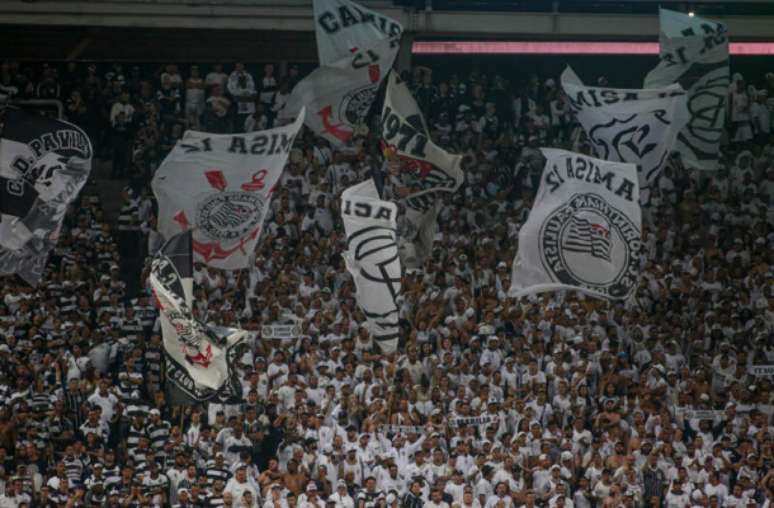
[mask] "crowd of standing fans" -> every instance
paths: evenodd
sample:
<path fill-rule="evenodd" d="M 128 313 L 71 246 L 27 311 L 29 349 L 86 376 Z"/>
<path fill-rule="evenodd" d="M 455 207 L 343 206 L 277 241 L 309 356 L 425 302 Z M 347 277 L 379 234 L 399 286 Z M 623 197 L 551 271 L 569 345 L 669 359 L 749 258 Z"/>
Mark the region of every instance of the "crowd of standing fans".
<path fill-rule="evenodd" d="M 270 128 L 300 76 L 298 68 L 166 65 L 156 70 L 117 64 L 27 65 L 4 61 L 0 67 L 0 98 L 62 100 L 67 118 L 89 132 L 99 157 L 111 162 L 112 178 L 129 180 L 117 222 L 106 218 L 94 187 L 88 185 L 69 214 L 43 283 L 34 289 L 9 276 L 0 282 L 0 507 L 58 507 L 467 508 L 770 507 L 774 498 L 774 394 L 771 371 L 756 372 L 750 367 L 774 364 L 773 232 L 774 212 L 774 138 L 770 137 L 774 75 L 733 77 L 719 171 L 689 172 L 672 160 L 643 212 L 642 277 L 634 298 L 615 304 L 564 291 L 517 299 L 507 297 L 519 229 L 529 212 L 542 169 L 541 145 L 590 151 L 555 80 L 529 76 L 519 83 L 476 71 L 439 80 L 442 69 L 414 68 L 405 75 L 438 145 L 466 156 L 466 182 L 458 194 L 446 196 L 432 255 L 421 274 L 407 274 L 402 281 L 400 346 L 397 354 L 383 355 L 369 335 L 341 254 L 345 247 L 338 200 L 343 189 L 368 177 L 382 165 L 377 133 L 363 129 L 345 149 L 336 149 L 307 131 L 295 143 L 250 269 L 231 273 L 195 266 L 195 312 L 200 321 L 252 331 L 235 367 L 243 386 L 243 404 L 171 407 L 165 398 L 160 328 L 146 281 L 151 249 L 159 243 L 149 178 L 186 128 L 225 133 Z M 290 320 L 302 326 L 298 340 L 262 338 L 261 326 Z"/>

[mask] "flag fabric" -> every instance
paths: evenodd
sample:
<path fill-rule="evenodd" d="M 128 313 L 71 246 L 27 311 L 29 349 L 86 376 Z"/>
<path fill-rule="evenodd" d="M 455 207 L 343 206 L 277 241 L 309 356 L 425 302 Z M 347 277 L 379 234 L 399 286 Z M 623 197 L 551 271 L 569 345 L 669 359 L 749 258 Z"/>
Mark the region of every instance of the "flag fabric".
<path fill-rule="evenodd" d="M 349 0 L 314 0 L 313 4 L 315 24 L 315 30 L 319 61 L 321 66 L 332 64 L 360 50 L 372 48 L 377 41 L 385 40 L 398 41 L 404 28 L 397 21 Z M 393 44 L 396 52 L 398 44 Z"/>
<path fill-rule="evenodd" d="M 401 290 L 401 265 L 398 253 L 397 234 L 397 204 L 379 199 L 374 181 L 370 179 L 344 190 L 341 199 L 341 212 L 347 238 L 347 249 L 344 254 L 346 265 L 355 282 L 357 303 L 364 312 L 372 336 L 383 352 L 389 354 L 397 351 L 399 327 L 399 312 L 397 300 Z"/>
<path fill-rule="evenodd" d="M 387 159 L 386 170 L 390 179 L 399 192 L 401 202 L 406 210 L 401 222 L 401 258 L 405 267 L 412 270 L 420 268 L 432 248 L 432 242 L 435 235 L 440 193 L 457 191 L 464 181 L 464 174 L 461 168 L 462 156 L 450 154 L 433 143 L 420 110 L 407 87 L 392 71 L 388 79 L 381 119 L 381 143 Z"/>
<path fill-rule="evenodd" d="M 647 201 L 650 187 L 654 186 L 666 162 L 678 133 L 685 125 L 688 120 L 685 91 L 677 84 L 657 89 L 619 89 L 584 86 L 576 74 L 568 67 L 561 76 L 562 85 L 577 119 L 586 132 L 599 157 L 609 161 L 637 164 L 643 201 Z"/>
<path fill-rule="evenodd" d="M 668 10 L 660 9 L 660 63 L 645 77 L 644 88 L 659 88 L 678 82 L 688 93 L 687 105 L 689 116 L 688 122 L 678 135 L 674 150 L 679 153 L 684 166 L 704 170 L 714 170 L 717 166 L 720 141 L 722 137 L 729 83 L 729 50 L 726 25 Z"/>
<path fill-rule="evenodd" d="M 296 85 L 278 117 L 283 120 L 295 118 L 304 105 L 310 113 L 305 120 L 308 127 L 335 145 L 346 145 L 360 128 L 365 125 L 367 115 L 378 93 L 380 86 L 393 64 L 399 48 L 402 26 L 396 21 L 348 0 L 314 0 L 315 29 L 320 67 Z"/>
<path fill-rule="evenodd" d="M 236 362 L 236 346 L 245 339 L 247 332 L 230 328 L 211 328 L 196 320 L 192 311 L 193 279 L 193 234 L 190 230 L 171 237 L 153 259 L 149 280 L 159 310 L 166 360 L 166 379 L 179 393 L 175 398 L 178 402 L 187 400 L 199 402 L 216 398 L 223 401 L 240 399 L 241 385 L 229 367 Z"/>
<path fill-rule="evenodd" d="M 391 68 L 397 52 L 397 47 L 392 47 L 394 41 L 382 40 L 367 48 L 346 56 L 336 62 L 319 67 L 295 86 L 285 106 L 278 115 L 282 119 L 295 118 L 302 107 L 307 107 L 306 125 L 316 133 L 335 145 L 346 145 L 366 121 L 366 117 L 378 93 L 380 85 Z"/>
<path fill-rule="evenodd" d="M 304 110 L 294 123 L 278 128 L 245 134 L 231 134 L 223 135 L 192 131 L 187 131 L 159 167 L 152 182 L 152 188 L 159 204 L 159 232 L 167 239 L 192 227 L 194 259 L 220 269 L 233 270 L 246 268 L 257 243 L 273 192 L 278 183 L 294 140 L 302 124 Z"/>
<path fill-rule="evenodd" d="M 0 274 L 17 274 L 31 285 L 37 285 L 43 274 L 49 252 L 55 247 L 67 208 L 77 197 L 90 175 L 93 152 L 90 140 L 82 129 L 69 122 L 7 109 L 0 144 Z"/>
<path fill-rule="evenodd" d="M 641 234 L 641 210 L 638 199 L 639 189 L 636 165 L 632 164 L 607 161 L 559 149 L 542 149 L 546 163 L 533 207 L 527 220 L 519 232 L 519 248 L 513 263 L 510 296 L 517 297 L 543 292 L 565 289 L 576 290 L 593 296 L 610 299 L 627 299 L 637 288 L 639 275 Z"/>

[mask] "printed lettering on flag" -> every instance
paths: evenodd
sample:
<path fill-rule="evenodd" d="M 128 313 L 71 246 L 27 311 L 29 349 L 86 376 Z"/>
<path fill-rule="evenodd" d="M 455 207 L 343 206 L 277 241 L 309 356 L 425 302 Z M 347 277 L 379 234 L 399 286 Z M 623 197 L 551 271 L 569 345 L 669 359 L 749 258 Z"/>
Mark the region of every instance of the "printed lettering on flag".
<path fill-rule="evenodd" d="M 293 124 L 269 130 L 247 134 L 231 134 L 225 135 L 188 131 L 163 162 L 155 174 L 152 184 L 159 206 L 159 232 L 167 239 L 187 229 L 193 229 L 193 248 L 196 260 L 217 268 L 232 270 L 246 268 L 261 232 L 274 190 L 280 178 L 295 138 L 302 124 L 304 111 Z"/>
<path fill-rule="evenodd" d="M 542 149 L 546 162 L 539 189 L 527 221 L 519 231 L 519 247 L 513 266 L 509 296 L 518 297 L 541 292 L 565 289 L 574 289 L 594 296 L 611 299 L 626 299 L 636 290 L 639 277 L 641 234 L 641 214 L 636 167 L 632 164 L 606 161 L 558 149 Z"/>
<path fill-rule="evenodd" d="M 392 66 L 398 51 L 402 29 L 398 22 L 348 0 L 314 0 L 315 29 L 320 66 L 295 86 L 284 108 L 279 112 L 279 118 L 285 120 L 297 117 L 299 111 L 305 106 L 309 112 L 305 121 L 309 128 L 335 145 L 348 145 L 357 130 L 365 126 L 367 115 L 377 95 L 380 86 Z"/>
<path fill-rule="evenodd" d="M 397 21 L 349 0 L 314 0 L 315 31 L 320 65 L 329 65 L 357 51 L 371 48 L 380 41 L 389 39 L 393 48 L 397 51 L 397 46 L 404 27 Z"/>
<path fill-rule="evenodd" d="M 728 90 L 730 82 L 728 37 L 725 25 L 702 18 L 660 8 L 660 62 L 646 77 L 643 85 L 647 88 L 660 88 L 677 82 L 687 91 L 689 120 L 679 132 L 673 150 L 679 153 L 684 166 L 695 169 L 710 170 L 717 168 L 720 141 L 723 133 Z"/>
<path fill-rule="evenodd" d="M 646 202 L 648 195 L 647 189 L 654 185 L 666 163 L 678 133 L 688 120 L 685 92 L 678 84 L 656 89 L 619 89 L 585 86 L 568 66 L 560 78 L 571 107 L 599 157 L 605 160 L 635 164 L 638 168 L 640 189 Z"/>
<path fill-rule="evenodd" d="M 90 139 L 82 129 L 68 122 L 25 113 L 14 109 L 8 109 L 5 114 L 3 133 L 0 139 L 0 274 L 17 274 L 32 285 L 37 285 L 42 276 L 49 252 L 55 247 L 67 208 L 74 201 L 89 177 L 93 153 Z"/>
<path fill-rule="evenodd" d="M 193 232 L 189 230 L 171 237 L 153 259 L 149 279 L 155 301 L 160 311 L 160 317 L 166 360 L 166 378 L 180 393 L 175 399 L 202 401 L 218 398 L 223 401 L 239 398 L 241 386 L 231 369 L 236 360 L 236 347 L 246 338 L 246 332 L 231 328 L 209 327 L 194 318 L 191 305 L 193 292 Z"/>
<path fill-rule="evenodd" d="M 341 212 L 347 238 L 347 249 L 344 254 L 346 265 L 355 282 L 357 302 L 366 317 L 370 333 L 384 353 L 392 353 L 397 350 L 399 329 L 399 311 L 397 300 L 401 290 L 401 265 L 398 253 L 397 234 L 397 205 L 387 201 L 380 200 L 373 180 L 370 179 L 347 189 L 342 193 Z"/>
<path fill-rule="evenodd" d="M 461 168 L 462 156 L 450 154 L 433 143 L 420 110 L 409 89 L 392 71 L 388 79 L 381 119 L 381 142 L 385 158 L 385 176 L 406 210 L 402 217 L 400 230 L 401 246 L 401 258 L 406 269 L 420 269 L 431 249 L 437 226 L 436 219 L 440 206 L 439 199 L 442 193 L 452 193 L 458 190 L 464 181 L 464 174 Z"/>

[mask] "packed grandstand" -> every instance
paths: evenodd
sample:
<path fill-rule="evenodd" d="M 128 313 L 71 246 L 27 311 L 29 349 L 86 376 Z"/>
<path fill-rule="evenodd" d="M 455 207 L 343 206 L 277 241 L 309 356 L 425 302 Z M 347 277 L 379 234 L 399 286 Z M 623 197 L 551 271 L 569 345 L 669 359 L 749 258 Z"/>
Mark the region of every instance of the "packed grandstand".
<path fill-rule="evenodd" d="M 642 244 L 633 257 L 641 275 L 628 299 L 595 298 L 582 291 L 566 290 L 511 296 L 514 257 L 543 175 L 546 146 L 590 155 L 595 152 L 555 76 L 526 75 L 516 82 L 500 75 L 416 66 L 402 73 L 435 145 L 463 160 L 464 184 L 438 198 L 437 229 L 422 270 L 405 271 L 401 278 L 397 348 L 393 351 L 378 346 L 347 266 L 348 236 L 341 216 L 342 192 L 382 172 L 386 155 L 377 118 L 338 145 L 305 128 L 296 136 L 247 269 L 219 270 L 199 260 L 193 264 L 193 317 L 207 325 L 248 331 L 230 367 L 240 398 L 180 405 L 171 400 L 158 298 L 149 281 L 164 240 L 158 231 L 159 207 L 151 186 L 156 172 L 187 130 L 220 134 L 251 133 L 285 125 L 280 116 L 301 77 L 297 68 L 235 64 L 139 66 L 110 63 L 31 64 L 5 60 L 0 67 L 0 93 L 10 100 L 55 99 L 64 102 L 64 118 L 86 131 L 105 176 L 125 183 L 119 213 L 108 218 L 93 177 L 69 208 L 41 280 L 34 286 L 14 275 L 0 279 L 0 507 L 178 507 L 351 508 L 670 507 L 769 507 L 774 499 L 773 413 L 774 315 L 772 264 L 774 205 L 774 73 L 731 77 L 717 171 L 688 171 L 678 156 L 670 156 L 642 206 Z M 603 75 L 586 77 L 604 85 Z"/>

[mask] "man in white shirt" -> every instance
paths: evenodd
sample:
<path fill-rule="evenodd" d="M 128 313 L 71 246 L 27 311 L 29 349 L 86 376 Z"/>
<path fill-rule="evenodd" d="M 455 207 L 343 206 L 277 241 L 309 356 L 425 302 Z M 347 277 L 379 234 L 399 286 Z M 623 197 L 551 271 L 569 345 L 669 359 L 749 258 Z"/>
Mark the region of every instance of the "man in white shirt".
<path fill-rule="evenodd" d="M 252 479 L 248 478 L 246 465 L 240 464 L 237 469 L 235 476 L 229 479 L 223 492 L 228 492 L 232 494 L 235 499 L 242 499 L 245 491 L 251 491 L 252 497 L 254 499 L 258 499 L 258 493 L 260 489 Z"/>
<path fill-rule="evenodd" d="M 100 382 L 98 390 L 89 397 L 88 401 L 90 404 L 97 405 L 102 409 L 101 414 L 101 421 L 104 423 L 109 423 L 112 419 L 115 413 L 119 400 L 114 394 L 108 391 L 109 384 L 104 380 Z"/>

